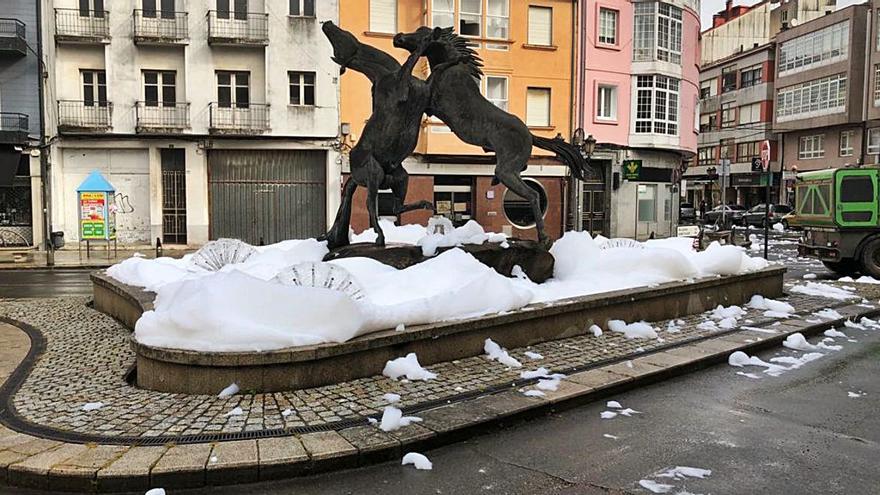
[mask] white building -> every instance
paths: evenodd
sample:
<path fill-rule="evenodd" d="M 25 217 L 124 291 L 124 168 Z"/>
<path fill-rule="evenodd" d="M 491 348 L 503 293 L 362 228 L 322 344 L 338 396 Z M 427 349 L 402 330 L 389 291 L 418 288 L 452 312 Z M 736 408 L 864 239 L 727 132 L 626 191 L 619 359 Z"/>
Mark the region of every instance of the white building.
<path fill-rule="evenodd" d="M 338 204 L 341 172 L 337 153 L 333 149 L 339 131 L 338 66 L 331 60 L 332 48 L 320 30 L 321 21 L 338 19 L 338 0 L 46 0 L 44 28 L 49 76 L 47 95 L 48 133 L 54 140 L 51 156 L 53 230 L 64 230 L 67 241 L 78 241 L 77 187 L 90 171 L 99 169 L 116 188 L 118 238 L 121 244 L 144 245 L 161 238 L 164 244 L 198 245 L 219 237 L 237 237 L 256 244 L 317 235 L 325 230 Z"/>

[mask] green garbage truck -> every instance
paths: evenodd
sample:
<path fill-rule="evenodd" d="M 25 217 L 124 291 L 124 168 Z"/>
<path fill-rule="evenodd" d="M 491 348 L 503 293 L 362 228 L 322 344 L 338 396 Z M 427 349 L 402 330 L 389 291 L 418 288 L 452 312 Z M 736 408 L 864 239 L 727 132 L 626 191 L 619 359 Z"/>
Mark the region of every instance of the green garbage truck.
<path fill-rule="evenodd" d="M 798 244 L 798 255 L 817 258 L 829 269 L 843 275 L 863 274 L 880 279 L 880 217 L 878 213 L 878 187 L 880 183 L 880 167 L 848 167 L 798 173 L 795 188 L 795 208 L 794 217 L 788 221 L 789 225 L 803 228 L 803 233 Z"/>

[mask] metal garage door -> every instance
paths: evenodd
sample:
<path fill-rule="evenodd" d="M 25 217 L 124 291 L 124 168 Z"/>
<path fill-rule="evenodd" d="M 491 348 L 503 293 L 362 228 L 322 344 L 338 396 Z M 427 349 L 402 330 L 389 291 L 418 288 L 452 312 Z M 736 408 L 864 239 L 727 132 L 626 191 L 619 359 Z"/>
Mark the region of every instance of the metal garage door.
<path fill-rule="evenodd" d="M 209 150 L 210 235 L 212 239 L 225 238 L 237 238 L 253 244 L 269 244 L 288 239 L 314 237 L 324 232 L 326 225 L 326 171 L 326 153 L 319 150 Z"/>

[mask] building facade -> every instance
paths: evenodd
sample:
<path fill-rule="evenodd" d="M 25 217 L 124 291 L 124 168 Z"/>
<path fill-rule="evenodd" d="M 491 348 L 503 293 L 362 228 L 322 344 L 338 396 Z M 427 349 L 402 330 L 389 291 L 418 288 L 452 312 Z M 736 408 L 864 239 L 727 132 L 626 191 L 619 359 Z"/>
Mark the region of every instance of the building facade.
<path fill-rule="evenodd" d="M 591 159 L 603 167 L 606 179 L 604 184 L 580 184 L 575 195 L 575 216 L 583 229 L 610 236 L 641 239 L 674 235 L 680 194 L 679 181 L 683 166 L 696 155 L 698 130 L 696 111 L 699 95 L 699 2 L 680 0 L 663 2 L 653 1 L 590 0 L 578 3 L 580 28 L 576 100 L 576 126 L 597 140 L 597 147 Z M 596 222 L 602 202 L 607 216 Z"/>
<path fill-rule="evenodd" d="M 394 55 L 402 62 L 409 53 L 392 47 L 392 36 L 398 32 L 411 32 L 422 26 L 455 27 L 457 33 L 468 38 L 484 63 L 481 90 L 489 100 L 523 120 L 533 134 L 551 138 L 559 134 L 568 139 L 571 135 L 571 80 L 573 56 L 572 25 L 574 2 L 570 0 L 537 0 L 526 2 L 511 0 L 372 0 L 347 3 L 340 13 L 340 25 L 364 42 Z M 494 155 L 464 143 L 436 118 L 426 118 L 423 122 L 419 141 L 413 156 L 403 163 L 410 176 L 407 202 L 426 200 L 434 203 L 434 210 L 409 212 L 393 219 L 403 223 L 425 223 L 433 214 L 447 216 L 457 226 L 474 219 L 488 230 L 525 238 L 534 238 L 534 219 L 525 201 L 502 185 L 491 185 L 494 168 Z M 558 238 L 565 229 L 567 202 L 567 167 L 544 151 L 535 148 L 524 175 L 530 186 L 540 193 L 548 236 Z M 345 137 L 347 146 L 354 146 L 371 112 L 370 83 L 363 75 L 348 71 L 341 78 L 341 103 L 343 128 L 351 132 Z M 355 230 L 360 231 L 368 227 L 364 191 L 355 194 L 352 223 Z M 386 193 L 379 193 L 379 215 L 392 218 L 391 203 Z M 417 77 L 427 78 L 429 71 L 424 59 L 414 72 Z"/>
<path fill-rule="evenodd" d="M 880 153 L 880 136 L 866 126 L 869 98 L 870 66 L 866 57 L 875 43 L 869 36 L 872 31 L 872 10 L 869 3 L 851 6 L 784 31 L 777 36 L 777 61 L 774 129 L 780 137 L 782 166 L 786 171 L 798 172 L 867 163 L 873 155 Z M 871 135 L 877 135 L 874 148 L 870 139 Z"/>
<path fill-rule="evenodd" d="M 65 232 L 67 240 L 79 240 L 76 188 L 93 169 L 101 172 L 115 188 L 117 236 L 121 243 L 136 245 L 155 244 L 198 245 L 215 238 L 234 237 L 256 244 L 313 236 L 324 232 L 337 206 L 341 164 L 336 150 L 339 125 L 338 68 L 331 60 L 332 50 L 320 31 L 320 20 L 338 20 L 338 1 L 212 0 L 56 0 L 47 2 L 46 40 L 48 67 L 47 123 L 51 146 L 53 229 Z"/>
<path fill-rule="evenodd" d="M 39 25 L 40 13 L 38 6 L 33 0 L 9 0 L 0 5 L 0 90 L 0 246 L 27 246 L 40 245 L 42 238 L 40 179 L 40 139 L 42 127 L 40 105 Z"/>

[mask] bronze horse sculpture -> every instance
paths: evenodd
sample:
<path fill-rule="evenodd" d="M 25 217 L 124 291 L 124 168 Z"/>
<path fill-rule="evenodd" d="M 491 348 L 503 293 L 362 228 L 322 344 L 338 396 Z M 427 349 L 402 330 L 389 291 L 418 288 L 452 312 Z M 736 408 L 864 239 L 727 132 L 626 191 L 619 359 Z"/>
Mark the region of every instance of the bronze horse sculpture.
<path fill-rule="evenodd" d="M 384 234 L 378 224 L 377 197 L 379 189 L 391 189 L 394 197 L 394 213 L 398 214 L 417 209 L 431 209 L 434 205 L 425 201 L 405 205 L 408 181 L 408 175 L 401 165 L 402 161 L 413 152 L 417 143 L 423 113 L 428 106 L 429 92 L 426 82 L 412 76 L 412 72 L 421 55 L 419 50 L 415 48 L 402 67 L 393 57 L 371 46 L 361 43 L 351 34 L 328 21 L 322 24 L 322 30 L 333 46 L 334 53 L 333 60 L 342 67 L 341 72 L 348 68 L 364 74 L 372 83 L 373 113 L 367 123 L 358 142 L 350 152 L 350 175 L 343 188 L 342 201 L 333 225 L 324 237 L 330 249 L 348 245 L 352 198 L 358 185 L 367 188 L 367 207 L 371 226 L 377 234 L 376 245 L 384 245 Z"/>
<path fill-rule="evenodd" d="M 372 83 L 373 111 L 357 144 L 350 153 L 351 174 L 344 187 L 342 201 L 333 226 L 324 237 L 330 250 L 348 244 L 352 197 L 358 185 L 368 188 L 367 205 L 371 226 L 377 234 L 376 245 L 384 245 L 384 234 L 379 226 L 376 200 L 379 189 L 392 189 L 395 202 L 394 213 L 434 207 L 427 201 L 405 204 L 408 176 L 400 164 L 416 147 L 423 114 L 437 115 L 462 141 L 496 153 L 496 165 L 493 185 L 501 183 L 530 203 L 535 220 L 539 244 L 547 249 L 551 243 L 545 231 L 539 195 L 521 179 L 521 174 L 527 167 L 533 145 L 553 152 L 568 165 L 575 177 L 583 180 L 586 175 L 600 179 L 600 173 L 589 166 L 578 149 L 559 138 L 549 139 L 531 134 L 523 121 L 484 98 L 476 81 L 482 77 L 481 60 L 464 39 L 455 34 L 452 28 L 420 28 L 412 33 L 395 35 L 393 45 L 411 53 L 403 67 L 391 56 L 373 47 L 360 43 L 352 34 L 337 27 L 330 21 L 321 27 L 334 48 L 334 60 L 344 69 L 350 68 L 367 76 Z M 422 55 L 426 55 L 432 72 L 426 82 L 412 76 L 412 71 Z"/>
<path fill-rule="evenodd" d="M 457 35 L 452 28 L 433 28 L 422 27 L 412 33 L 399 34 L 394 37 L 394 46 L 427 56 L 431 71 L 428 81 L 430 93 L 429 110 L 444 122 L 458 138 L 469 144 L 482 147 L 484 151 L 496 153 L 496 164 L 493 185 L 499 182 L 529 202 L 534 216 L 539 244 L 549 248 L 550 241 L 545 232 L 539 194 L 522 180 L 521 174 L 527 167 L 533 146 L 553 152 L 568 166 L 575 177 L 584 181 L 586 176 L 597 179 L 601 178 L 601 172 L 589 166 L 578 149 L 560 138 L 550 139 L 532 134 L 522 120 L 498 107 L 483 96 L 477 81 L 483 76 L 481 60 L 465 39 Z"/>

